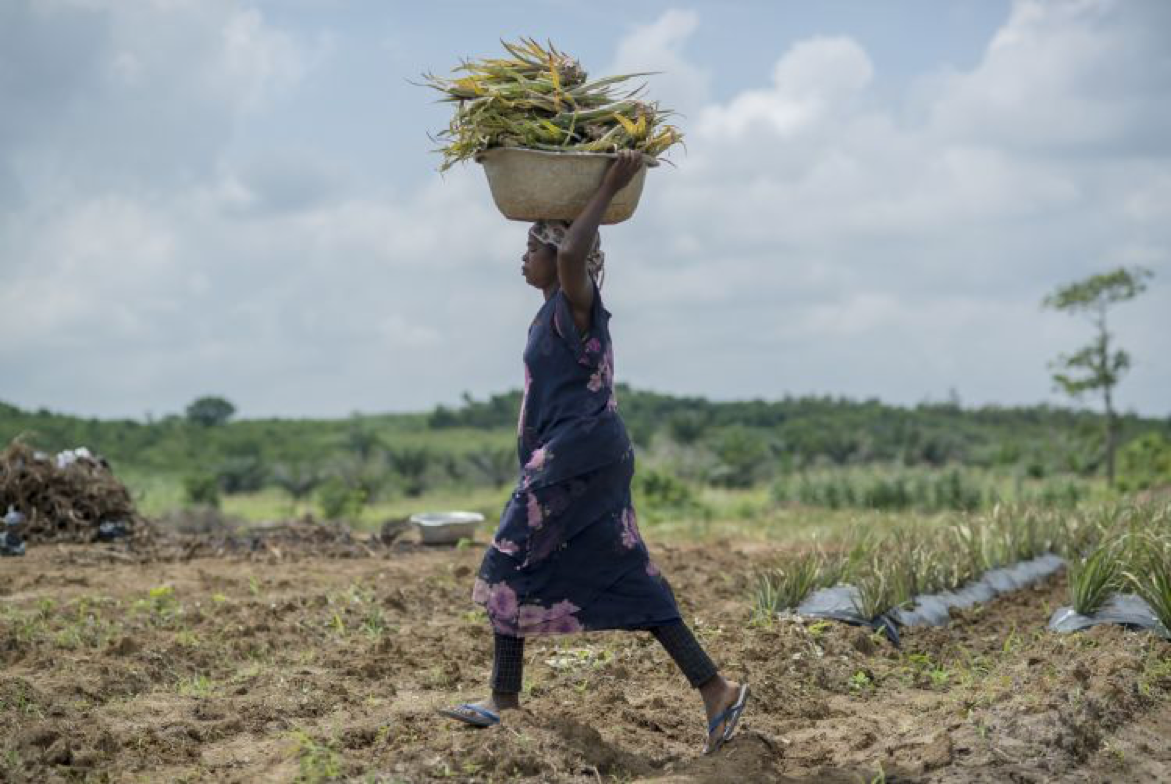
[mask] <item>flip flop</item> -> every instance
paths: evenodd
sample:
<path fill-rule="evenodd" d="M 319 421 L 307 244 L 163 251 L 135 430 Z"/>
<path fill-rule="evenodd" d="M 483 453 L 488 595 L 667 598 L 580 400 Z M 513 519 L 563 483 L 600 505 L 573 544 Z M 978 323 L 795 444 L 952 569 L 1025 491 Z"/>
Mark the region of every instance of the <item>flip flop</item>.
<path fill-rule="evenodd" d="M 500 723 L 499 715 L 486 708 L 469 703 L 463 703 L 456 706 L 456 709 L 437 709 L 438 713 L 447 717 L 454 718 L 477 727 L 487 727 Z M 458 711 L 462 708 L 480 715 L 472 716 Z"/>
<path fill-rule="evenodd" d="M 737 701 L 712 719 L 708 726 L 708 738 L 710 739 L 712 733 L 721 722 L 726 722 L 723 731 L 710 748 L 705 748 L 704 754 L 710 754 L 716 751 L 727 741 L 731 738 L 741 715 L 745 707 L 749 694 L 749 684 L 741 684 Z"/>

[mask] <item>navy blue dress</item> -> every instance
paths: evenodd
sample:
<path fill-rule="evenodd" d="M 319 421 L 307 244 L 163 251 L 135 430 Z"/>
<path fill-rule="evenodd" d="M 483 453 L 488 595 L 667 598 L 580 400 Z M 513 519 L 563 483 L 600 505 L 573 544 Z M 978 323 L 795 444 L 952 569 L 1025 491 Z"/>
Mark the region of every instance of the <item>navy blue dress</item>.
<path fill-rule="evenodd" d="M 595 285 L 590 331 L 580 336 L 568 301 L 560 289 L 546 301 L 531 324 L 524 354 L 525 382 L 518 427 L 519 478 L 476 576 L 472 600 L 484 606 L 495 632 L 521 637 L 609 629 L 646 628 L 682 619 L 670 586 L 650 559 L 638 527 L 630 490 L 635 453 L 618 410 L 614 392 L 613 355 L 608 326 L 610 316 Z"/>

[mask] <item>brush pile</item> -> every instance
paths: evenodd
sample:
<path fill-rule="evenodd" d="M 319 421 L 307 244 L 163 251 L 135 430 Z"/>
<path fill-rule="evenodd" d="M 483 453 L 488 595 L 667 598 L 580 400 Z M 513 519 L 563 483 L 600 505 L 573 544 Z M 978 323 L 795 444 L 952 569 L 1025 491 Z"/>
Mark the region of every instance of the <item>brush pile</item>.
<path fill-rule="evenodd" d="M 459 104 L 447 130 L 438 134 L 444 159 L 441 171 L 492 147 L 513 147 L 562 152 L 613 152 L 633 148 L 654 158 L 683 139 L 678 129 L 663 122 L 672 112 L 660 109 L 657 103 L 639 99 L 645 86 L 626 92 L 614 92 L 623 82 L 643 74 L 618 75 L 591 81 L 578 62 L 548 43 L 546 49 L 531 39 L 523 39 L 513 44 L 501 42 L 512 58 L 500 59 L 465 60 L 453 71 L 464 75 L 447 79 L 424 73 L 425 85 L 445 94 L 442 100 Z"/>
<path fill-rule="evenodd" d="M 71 542 L 84 543 L 125 539 L 136 545 L 154 540 L 154 530 L 150 523 L 136 511 L 129 491 L 114 475 L 105 461 L 83 449 L 71 450 L 52 456 L 35 450 L 19 440 L 14 440 L 0 454 L 0 513 L 8 509 L 7 517 L 20 520 L 17 533 L 27 543 L 50 542 Z"/>

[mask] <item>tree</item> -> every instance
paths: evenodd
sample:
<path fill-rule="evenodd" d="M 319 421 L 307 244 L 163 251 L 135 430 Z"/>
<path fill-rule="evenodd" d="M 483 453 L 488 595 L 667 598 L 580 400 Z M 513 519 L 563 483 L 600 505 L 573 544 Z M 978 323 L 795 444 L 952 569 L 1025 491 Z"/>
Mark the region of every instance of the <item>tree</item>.
<path fill-rule="evenodd" d="M 220 488 L 226 494 L 248 493 L 260 490 L 268 479 L 269 471 L 258 450 L 239 449 L 231 451 L 221 459 L 216 466 L 214 472 Z"/>
<path fill-rule="evenodd" d="M 205 396 L 197 399 L 186 407 L 186 416 L 189 421 L 204 426 L 214 426 L 226 423 L 234 414 L 236 410 L 235 406 L 222 397 L 212 396 Z"/>
<path fill-rule="evenodd" d="M 713 450 L 718 458 L 718 462 L 709 473 L 708 479 L 712 484 L 732 488 L 744 488 L 752 486 L 760 476 L 769 461 L 769 450 L 767 442 L 752 429 L 739 425 L 726 428 L 712 444 Z"/>
<path fill-rule="evenodd" d="M 303 458 L 280 463 L 273 467 L 272 476 L 274 483 L 286 491 L 292 499 L 292 514 L 296 513 L 299 503 L 319 486 L 324 478 L 321 469 L 315 464 Z"/>
<path fill-rule="evenodd" d="M 371 459 L 376 453 L 385 449 L 385 444 L 378 434 L 358 417 L 353 417 L 344 437 L 344 442 L 347 449 L 356 454 L 360 461 L 365 462 Z"/>
<path fill-rule="evenodd" d="M 705 433 L 709 423 L 706 412 L 696 411 L 680 411 L 670 416 L 667 420 L 667 429 L 673 439 L 683 445 L 692 445 Z"/>
<path fill-rule="evenodd" d="M 390 450 L 388 457 L 391 465 L 404 481 L 404 491 L 407 496 L 414 497 L 421 495 L 426 486 L 426 474 L 434 459 L 434 455 L 428 448 L 405 446 Z"/>
<path fill-rule="evenodd" d="M 1123 349 L 1113 349 L 1107 325 L 1107 312 L 1111 306 L 1134 298 L 1146 290 L 1146 282 L 1154 273 L 1141 267 L 1131 269 L 1121 268 L 1058 288 L 1043 300 L 1042 306 L 1089 318 L 1095 329 L 1094 341 L 1072 354 L 1060 356 L 1051 366 L 1057 371 L 1053 375 L 1054 384 L 1071 397 L 1078 398 L 1087 393 L 1101 391 L 1106 415 L 1105 434 L 1105 452 L 1108 484 L 1113 486 L 1115 479 L 1115 453 L 1117 441 L 1117 419 L 1113 405 L 1113 390 L 1130 365 L 1130 357 Z"/>
<path fill-rule="evenodd" d="M 467 462 L 480 471 L 493 487 L 499 487 L 516 478 L 519 472 L 516 449 L 511 447 L 502 447 L 486 446 L 476 451 L 468 453 L 466 457 Z"/>

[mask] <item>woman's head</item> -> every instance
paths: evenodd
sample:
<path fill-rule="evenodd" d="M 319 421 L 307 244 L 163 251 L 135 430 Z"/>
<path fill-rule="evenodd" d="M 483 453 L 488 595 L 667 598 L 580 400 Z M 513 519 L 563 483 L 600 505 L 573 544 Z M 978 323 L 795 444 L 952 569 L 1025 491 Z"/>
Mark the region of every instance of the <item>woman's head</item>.
<path fill-rule="evenodd" d="M 554 244 L 542 241 L 530 230 L 527 239 L 526 251 L 522 259 L 522 273 L 527 283 L 536 288 L 544 290 L 557 281 L 557 270 L 556 261 L 558 248 Z"/>
<path fill-rule="evenodd" d="M 522 271 L 528 283 L 538 288 L 545 289 L 557 280 L 557 272 L 556 263 L 558 250 L 564 240 L 570 224 L 566 221 L 538 220 L 529 228 L 526 253 L 523 258 Z M 600 235 L 595 233 L 594 240 L 586 259 L 587 272 L 600 288 L 604 277 L 604 255 L 600 247 Z"/>

